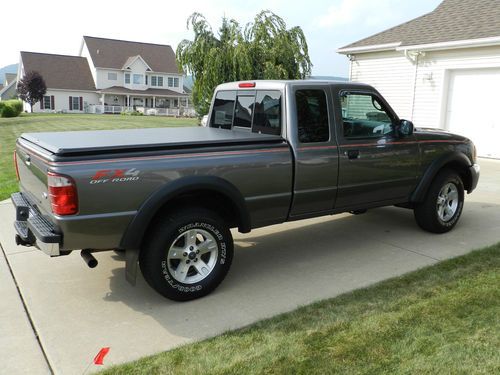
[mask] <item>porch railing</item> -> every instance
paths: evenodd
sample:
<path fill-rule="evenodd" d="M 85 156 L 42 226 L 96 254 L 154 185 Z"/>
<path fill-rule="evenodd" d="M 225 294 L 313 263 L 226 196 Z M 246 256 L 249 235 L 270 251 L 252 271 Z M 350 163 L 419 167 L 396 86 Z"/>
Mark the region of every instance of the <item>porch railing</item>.
<path fill-rule="evenodd" d="M 154 116 L 192 117 L 196 117 L 196 111 L 192 108 L 149 108 L 141 107 L 137 106 L 135 109 L 145 115 Z M 98 104 L 90 104 L 86 109 L 86 113 L 99 114 L 119 114 L 125 111 L 133 111 L 133 107 L 119 106 L 115 106 L 105 105 L 103 110 L 103 106 Z"/>

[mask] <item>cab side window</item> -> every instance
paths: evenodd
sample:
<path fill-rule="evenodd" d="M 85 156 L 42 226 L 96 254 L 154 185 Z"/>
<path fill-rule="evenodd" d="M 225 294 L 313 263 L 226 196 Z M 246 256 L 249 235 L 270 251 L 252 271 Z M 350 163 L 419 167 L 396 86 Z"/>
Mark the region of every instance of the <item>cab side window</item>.
<path fill-rule="evenodd" d="M 393 119 L 389 111 L 386 110 L 383 105 L 376 96 L 370 94 L 352 93 L 341 93 L 342 116 L 343 128 L 343 134 L 346 139 L 375 138 L 379 138 L 385 135 L 393 133 Z"/>
<path fill-rule="evenodd" d="M 327 142 L 329 139 L 329 124 L 327 103 L 326 99 L 326 95 L 323 90 L 315 89 L 308 89 L 306 90 L 297 90 L 295 93 L 298 131 L 298 138 L 301 143 L 310 143 Z"/>

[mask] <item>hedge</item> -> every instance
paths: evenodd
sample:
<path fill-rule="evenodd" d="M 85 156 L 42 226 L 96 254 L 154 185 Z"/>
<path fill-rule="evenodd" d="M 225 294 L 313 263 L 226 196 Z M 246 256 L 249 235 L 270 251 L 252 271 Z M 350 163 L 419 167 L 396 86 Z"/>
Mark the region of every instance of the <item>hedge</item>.
<path fill-rule="evenodd" d="M 22 101 L 14 99 L 15 100 L 0 101 L 0 116 L 5 118 L 12 117 L 17 117 L 23 110 L 23 105 Z"/>

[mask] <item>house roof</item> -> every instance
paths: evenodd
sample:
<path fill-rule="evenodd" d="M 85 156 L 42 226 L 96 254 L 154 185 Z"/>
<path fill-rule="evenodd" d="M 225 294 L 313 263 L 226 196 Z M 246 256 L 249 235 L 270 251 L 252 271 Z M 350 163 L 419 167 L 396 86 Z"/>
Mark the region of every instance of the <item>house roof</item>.
<path fill-rule="evenodd" d="M 346 53 L 350 49 L 364 47 L 396 44 L 400 47 L 405 46 L 421 45 L 496 37 L 500 37 L 500 0 L 444 0 L 434 11 L 405 23 L 343 47 L 338 51 Z"/>
<path fill-rule="evenodd" d="M 104 89 L 98 90 L 99 93 L 122 94 L 131 94 L 147 96 L 166 96 L 185 97 L 188 95 L 184 93 L 180 93 L 167 89 L 155 89 L 151 88 L 144 90 L 134 90 L 119 86 L 115 86 Z"/>
<path fill-rule="evenodd" d="M 165 45 L 137 42 L 100 38 L 96 37 L 84 36 L 84 40 L 86 44 L 95 67 L 103 68 L 122 69 L 124 66 L 139 55 L 151 68 L 154 72 L 170 73 L 181 74 L 177 66 L 175 54 L 171 46 Z"/>
<path fill-rule="evenodd" d="M 4 81 L 6 85 L 10 84 L 11 82 L 16 80 L 17 78 L 17 74 L 15 73 L 5 73 L 5 77 Z"/>
<path fill-rule="evenodd" d="M 29 52 L 22 51 L 21 56 L 24 72 L 33 71 L 37 71 L 43 78 L 48 89 L 53 89 L 82 90 L 95 91 L 95 84 L 86 58 L 77 56 L 58 55 L 52 54 Z"/>

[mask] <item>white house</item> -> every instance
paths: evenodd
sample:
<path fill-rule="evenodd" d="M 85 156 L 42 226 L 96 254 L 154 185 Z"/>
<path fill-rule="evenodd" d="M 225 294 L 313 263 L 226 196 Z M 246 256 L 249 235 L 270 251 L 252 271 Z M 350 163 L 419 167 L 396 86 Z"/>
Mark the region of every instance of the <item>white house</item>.
<path fill-rule="evenodd" d="M 500 158 L 500 147 L 497 142 L 500 137 L 500 118 L 497 107 L 500 102 L 500 0 L 444 0 L 433 12 L 341 48 L 337 52 L 347 55 L 350 60 L 350 77 L 352 81 L 363 82 L 373 85 L 385 96 L 401 117 L 412 120 L 417 127 L 443 128 L 469 137 L 477 144 L 479 156 Z"/>
<path fill-rule="evenodd" d="M 34 111 L 50 111 L 98 113 L 118 113 L 128 109 L 136 109 L 149 114 L 178 115 L 194 115 L 193 109 L 189 107 L 188 94 L 183 91 L 183 73 L 178 69 L 174 53 L 171 46 L 83 36 L 79 56 L 70 56 L 28 52 L 22 52 L 19 67 L 19 76 L 22 78 L 26 72 L 33 70 L 41 74 L 47 84 L 47 93 L 43 101 L 35 105 Z"/>
<path fill-rule="evenodd" d="M 5 73 L 4 85 L 0 85 L 0 100 L 8 100 L 16 97 L 17 94 L 16 91 L 17 75 L 12 73 Z"/>

